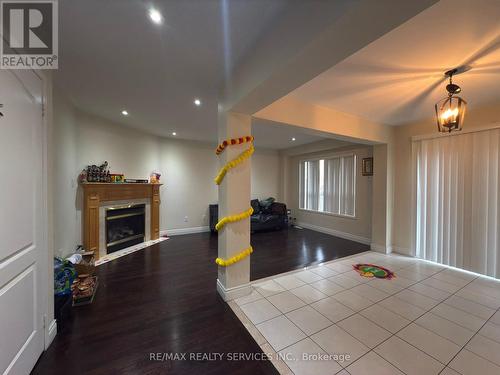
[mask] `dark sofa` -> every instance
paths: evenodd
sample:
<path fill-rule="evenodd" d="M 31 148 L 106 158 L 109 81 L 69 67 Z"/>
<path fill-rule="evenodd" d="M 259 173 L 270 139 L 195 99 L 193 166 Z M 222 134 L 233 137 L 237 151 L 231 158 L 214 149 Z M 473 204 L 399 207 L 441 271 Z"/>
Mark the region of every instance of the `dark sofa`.
<path fill-rule="evenodd" d="M 287 227 L 288 223 L 287 209 L 285 204 L 276 202 L 263 201 L 262 205 L 257 198 L 251 201 L 254 212 L 251 217 L 251 231 L 253 232 L 267 230 L 279 230 Z M 210 229 L 214 234 L 215 230 L 215 226 L 218 221 L 218 204 L 209 205 L 210 225 Z"/>

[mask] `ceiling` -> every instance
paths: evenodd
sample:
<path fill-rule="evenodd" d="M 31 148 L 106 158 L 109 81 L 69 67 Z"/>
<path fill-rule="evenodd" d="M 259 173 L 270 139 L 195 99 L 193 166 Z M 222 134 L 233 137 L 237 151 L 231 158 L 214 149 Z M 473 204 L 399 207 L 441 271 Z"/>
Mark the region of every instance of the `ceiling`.
<path fill-rule="evenodd" d="M 255 139 L 254 143 L 256 148 L 276 149 L 280 150 L 303 145 L 323 140 L 329 135 L 298 127 L 255 118 L 252 122 L 252 133 Z"/>
<path fill-rule="evenodd" d="M 300 27 L 299 19 L 314 19 L 316 12 L 321 12 L 322 0 L 304 2 L 295 0 L 215 0 L 155 1 L 149 2 L 137 0 L 65 0 L 59 2 L 59 19 L 60 53 L 59 70 L 54 73 L 55 83 L 70 99 L 76 107 L 103 118 L 161 136 L 171 136 L 175 131 L 178 138 L 217 142 L 217 96 L 219 89 L 237 65 L 270 29 L 278 18 L 295 21 L 288 27 Z M 282 140 L 292 136 L 289 130 L 273 128 L 262 143 L 268 148 L 275 138 L 282 147 Z M 151 22 L 147 12 L 154 7 L 163 15 L 163 23 L 158 25 Z M 194 98 L 200 98 L 202 105 L 197 107 L 193 104 Z M 129 116 L 121 115 L 123 109 L 128 110 Z"/>
<path fill-rule="evenodd" d="M 294 91 L 290 95 L 307 102 L 331 108 L 390 125 L 399 125 L 432 117 L 434 113 L 434 103 L 446 96 L 443 72 L 456 66 L 468 65 L 471 69 L 453 79 L 462 87 L 462 96 L 471 108 L 500 100 L 500 0 L 442 0 L 370 44 Z"/>
<path fill-rule="evenodd" d="M 56 84 L 67 93 L 76 106 L 93 114 L 161 135 L 169 135 L 175 130 L 179 137 L 204 140 L 209 134 L 216 138 L 217 90 L 225 75 L 268 28 L 274 18 L 286 9 L 287 0 L 259 1 L 231 0 L 158 1 L 150 2 L 130 0 L 66 0 L 60 2 L 60 55 L 59 69 L 55 75 Z M 164 18 L 162 25 L 153 24 L 147 15 L 150 8 L 158 9 Z M 224 15 L 227 10 L 228 40 L 224 40 Z M 195 97 L 202 101 L 200 108 L 193 105 Z M 128 118 L 121 115 L 122 108 L 129 112 Z"/>

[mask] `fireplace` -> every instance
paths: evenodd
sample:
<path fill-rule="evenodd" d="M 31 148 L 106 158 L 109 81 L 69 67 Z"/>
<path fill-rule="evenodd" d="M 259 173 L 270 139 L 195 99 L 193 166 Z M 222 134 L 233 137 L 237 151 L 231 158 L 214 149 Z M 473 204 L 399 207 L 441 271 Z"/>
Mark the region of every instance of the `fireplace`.
<path fill-rule="evenodd" d="M 105 247 L 108 254 L 145 241 L 146 225 L 145 221 L 146 209 L 146 204 L 129 204 L 129 205 L 109 207 L 105 211 Z"/>
<path fill-rule="evenodd" d="M 160 190 L 161 184 L 131 183 L 83 183 L 81 186 L 83 190 L 83 244 L 85 249 L 89 251 L 93 251 L 96 260 L 117 248 L 107 249 L 107 232 L 106 228 L 108 220 L 106 220 L 107 213 L 109 208 L 121 208 L 132 205 L 145 205 L 145 227 L 142 232 L 144 241 L 155 240 L 159 238 L 160 232 L 159 226 L 160 226 L 159 214 L 160 204 Z"/>

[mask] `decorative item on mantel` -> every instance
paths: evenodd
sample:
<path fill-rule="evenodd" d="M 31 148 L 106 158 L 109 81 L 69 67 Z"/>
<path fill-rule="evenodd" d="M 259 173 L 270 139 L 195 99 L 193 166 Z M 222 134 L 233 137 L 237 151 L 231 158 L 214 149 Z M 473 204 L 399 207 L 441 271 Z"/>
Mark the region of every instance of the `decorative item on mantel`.
<path fill-rule="evenodd" d="M 159 184 L 160 182 L 161 174 L 156 172 L 152 172 L 150 176 L 150 183 L 155 184 Z"/>
<path fill-rule="evenodd" d="M 108 169 L 108 162 L 106 161 L 99 166 L 95 165 L 89 165 L 83 169 L 79 176 L 80 183 L 93 182 L 111 182 L 111 175 Z"/>
<path fill-rule="evenodd" d="M 146 183 L 147 185 L 148 181 L 147 179 L 146 179 L 125 179 L 125 183 Z"/>
<path fill-rule="evenodd" d="M 124 174 L 111 173 L 109 169 L 108 170 L 109 165 L 107 161 L 98 166 L 96 165 L 89 165 L 83 169 L 79 176 L 79 183 L 121 183 L 126 182 Z M 147 180 L 139 180 L 142 182 L 147 183 Z M 138 180 L 133 182 L 139 182 Z"/>
<path fill-rule="evenodd" d="M 111 174 L 111 182 L 114 183 L 123 183 L 125 179 L 124 176 L 124 174 Z"/>

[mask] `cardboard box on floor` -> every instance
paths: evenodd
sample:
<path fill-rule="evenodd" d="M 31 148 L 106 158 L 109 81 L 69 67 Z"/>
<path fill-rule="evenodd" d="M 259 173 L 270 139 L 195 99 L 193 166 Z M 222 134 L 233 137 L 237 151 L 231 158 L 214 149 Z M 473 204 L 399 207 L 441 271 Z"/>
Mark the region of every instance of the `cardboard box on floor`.
<path fill-rule="evenodd" d="M 78 275 L 87 274 L 92 277 L 95 273 L 95 261 L 94 257 L 93 252 L 89 251 L 82 254 L 82 260 L 79 264 L 75 264 L 75 269 Z"/>

